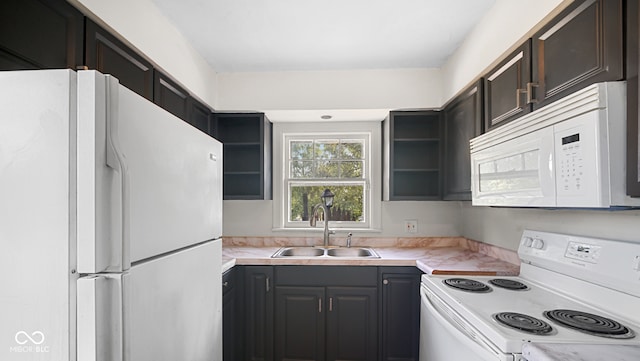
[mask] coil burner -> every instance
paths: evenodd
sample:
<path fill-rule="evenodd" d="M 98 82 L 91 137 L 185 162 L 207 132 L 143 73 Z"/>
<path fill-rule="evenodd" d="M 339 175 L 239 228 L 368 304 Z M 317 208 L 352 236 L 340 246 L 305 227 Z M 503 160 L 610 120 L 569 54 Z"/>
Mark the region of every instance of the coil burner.
<path fill-rule="evenodd" d="M 554 309 L 556 310 L 545 311 L 544 316 L 557 324 L 571 328 L 581 332 L 597 336 L 612 338 L 627 339 L 636 337 L 634 332 L 617 321 L 590 313 L 579 311 L 563 309 Z"/>

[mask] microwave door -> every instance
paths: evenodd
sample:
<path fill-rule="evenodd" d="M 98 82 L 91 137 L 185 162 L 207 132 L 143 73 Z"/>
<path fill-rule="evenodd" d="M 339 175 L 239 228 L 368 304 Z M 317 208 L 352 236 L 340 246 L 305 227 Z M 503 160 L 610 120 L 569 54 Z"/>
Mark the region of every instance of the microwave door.
<path fill-rule="evenodd" d="M 547 128 L 538 130 L 500 144 L 494 145 L 489 148 L 472 153 L 472 205 L 532 207 L 547 206 L 552 207 L 556 205 L 556 197 L 553 152 L 553 133 L 552 129 Z"/>

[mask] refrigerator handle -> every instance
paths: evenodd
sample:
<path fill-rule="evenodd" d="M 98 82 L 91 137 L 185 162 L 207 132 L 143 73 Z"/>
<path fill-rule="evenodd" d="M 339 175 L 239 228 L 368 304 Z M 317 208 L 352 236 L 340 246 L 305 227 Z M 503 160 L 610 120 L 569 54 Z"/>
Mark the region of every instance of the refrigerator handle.
<path fill-rule="evenodd" d="M 122 361 L 128 361 L 125 352 L 125 323 L 123 313 L 125 301 L 123 287 L 123 274 L 104 274 L 106 275 L 84 277 L 77 280 L 77 359 L 85 361 L 101 361 L 105 360 Z"/>
<path fill-rule="evenodd" d="M 106 106 L 107 129 L 107 157 L 106 164 L 120 174 L 122 189 L 122 201 L 121 242 L 122 242 L 120 250 L 123 270 L 130 268 L 129 244 L 130 224 L 130 189 L 129 174 L 125 155 L 120 151 L 120 147 L 118 133 L 118 125 L 119 121 L 118 114 L 118 87 L 120 86 L 117 79 L 107 75 L 106 80 L 107 108 Z"/>

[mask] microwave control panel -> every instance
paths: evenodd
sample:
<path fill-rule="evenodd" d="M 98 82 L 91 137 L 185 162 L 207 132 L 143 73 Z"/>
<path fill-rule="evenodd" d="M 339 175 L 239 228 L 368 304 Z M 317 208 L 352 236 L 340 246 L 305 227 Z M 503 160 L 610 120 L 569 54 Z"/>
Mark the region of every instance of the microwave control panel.
<path fill-rule="evenodd" d="M 600 147 L 597 142 L 600 132 L 600 125 L 596 114 L 589 112 L 554 125 L 554 149 L 556 156 L 555 162 L 556 194 L 558 204 L 567 207 L 598 207 L 604 203 L 602 191 L 601 172 L 606 169 L 600 169 L 601 156 L 599 155 Z"/>
<path fill-rule="evenodd" d="M 558 158 L 557 162 L 558 166 L 557 170 L 560 181 L 558 184 L 560 192 L 567 194 L 579 194 L 584 180 L 584 157 L 582 147 L 580 140 L 580 132 L 560 137 L 560 150 L 557 154 Z"/>

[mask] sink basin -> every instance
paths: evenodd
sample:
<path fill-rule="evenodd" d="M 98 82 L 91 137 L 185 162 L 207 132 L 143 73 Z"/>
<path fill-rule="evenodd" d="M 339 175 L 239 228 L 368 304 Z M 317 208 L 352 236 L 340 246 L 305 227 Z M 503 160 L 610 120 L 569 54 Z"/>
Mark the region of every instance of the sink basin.
<path fill-rule="evenodd" d="M 280 249 L 272 255 L 272 258 L 281 258 L 298 257 L 307 258 L 320 257 L 369 258 L 380 258 L 378 254 L 371 248 L 362 248 L 358 247 L 348 248 L 343 247 L 333 248 L 307 247 L 301 246 L 299 247 L 284 247 Z"/>
<path fill-rule="evenodd" d="M 279 250 L 272 256 L 273 258 L 286 257 L 316 257 L 324 255 L 325 249 L 321 248 L 307 247 L 286 247 Z"/>
<path fill-rule="evenodd" d="M 327 255 L 334 257 L 356 257 L 360 258 L 364 257 L 375 258 L 379 258 L 379 256 L 373 249 L 367 248 L 361 248 L 356 247 L 352 248 L 333 248 L 327 250 Z"/>

